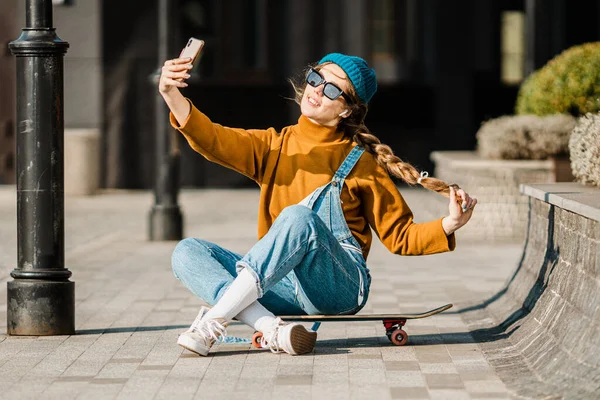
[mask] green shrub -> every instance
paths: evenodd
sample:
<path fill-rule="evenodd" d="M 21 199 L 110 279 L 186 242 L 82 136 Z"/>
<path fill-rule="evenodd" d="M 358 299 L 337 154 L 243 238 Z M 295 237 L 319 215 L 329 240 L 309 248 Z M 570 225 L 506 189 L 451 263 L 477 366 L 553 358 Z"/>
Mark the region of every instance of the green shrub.
<path fill-rule="evenodd" d="M 481 126 L 476 134 L 477 144 L 477 151 L 482 158 L 493 159 L 522 159 L 537 160 L 546 159 L 553 156 L 567 155 L 569 150 L 568 146 L 571 133 L 576 124 L 576 119 L 568 114 L 556 114 L 542 117 L 531 115 L 504 116 L 486 121 Z"/>
<path fill-rule="evenodd" d="M 600 187 L 600 115 L 589 113 L 579 119 L 578 123 L 571 135 L 569 143 L 571 167 L 573 175 L 579 183 L 590 184 Z"/>
<path fill-rule="evenodd" d="M 571 47 L 552 59 L 543 67 L 528 76 L 519 89 L 515 110 L 517 114 L 526 114 L 545 115 L 561 113 L 568 113 L 576 117 L 583 115 L 589 112 L 600 112 L 600 42 L 593 42 Z"/>

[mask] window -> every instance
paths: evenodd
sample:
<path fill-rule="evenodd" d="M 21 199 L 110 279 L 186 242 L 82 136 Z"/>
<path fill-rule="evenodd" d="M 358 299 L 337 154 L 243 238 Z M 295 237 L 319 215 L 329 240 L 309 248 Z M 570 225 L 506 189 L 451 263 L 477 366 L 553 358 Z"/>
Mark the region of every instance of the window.
<path fill-rule="evenodd" d="M 372 30 L 372 47 L 373 51 L 372 56 L 373 68 L 376 70 L 378 81 L 383 82 L 393 82 L 397 80 L 398 74 L 397 56 L 395 50 L 395 13 L 393 0 L 376 0 L 372 2 L 373 11 Z"/>
<path fill-rule="evenodd" d="M 521 11 L 504 11 L 501 17 L 501 79 L 503 83 L 510 85 L 516 85 L 521 83 L 524 77 L 524 58 L 525 36 L 525 13 Z"/>

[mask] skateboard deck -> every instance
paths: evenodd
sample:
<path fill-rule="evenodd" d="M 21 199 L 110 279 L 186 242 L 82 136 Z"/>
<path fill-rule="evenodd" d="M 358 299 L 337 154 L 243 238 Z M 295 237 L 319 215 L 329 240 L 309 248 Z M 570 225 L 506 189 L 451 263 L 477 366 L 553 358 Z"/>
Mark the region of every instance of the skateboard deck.
<path fill-rule="evenodd" d="M 395 314 L 367 314 L 345 315 L 299 315 L 279 316 L 283 321 L 306 322 L 314 322 L 312 330 L 316 331 L 322 322 L 364 321 L 382 321 L 386 331 L 386 335 L 391 342 L 400 346 L 405 344 L 408 340 L 408 334 L 401 328 L 406 324 L 407 320 L 414 319 L 420 319 L 429 317 L 450 309 L 454 304 L 446 304 L 446 305 L 421 313 Z M 260 340 L 262 336 L 262 332 L 256 332 L 252 339 L 252 344 L 256 347 L 261 347 Z"/>

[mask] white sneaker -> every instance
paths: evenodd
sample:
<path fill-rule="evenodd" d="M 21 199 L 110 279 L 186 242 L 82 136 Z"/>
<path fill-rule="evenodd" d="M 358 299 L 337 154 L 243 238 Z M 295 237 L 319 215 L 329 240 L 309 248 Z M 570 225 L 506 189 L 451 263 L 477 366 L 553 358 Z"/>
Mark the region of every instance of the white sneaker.
<path fill-rule="evenodd" d="M 269 347 L 273 353 L 277 353 L 283 351 L 292 355 L 298 355 L 308 353 L 312 351 L 316 342 L 317 336 L 317 332 L 307 329 L 302 325 L 298 323 L 285 323 L 280 318 L 276 318 L 271 329 L 267 332 L 263 333 L 261 340 L 261 346 L 264 348 Z"/>
<path fill-rule="evenodd" d="M 208 355 L 210 349 L 219 338 L 227 336 L 225 328 L 227 327 L 228 323 L 225 319 L 217 319 L 201 320 L 209 309 L 209 308 L 202 306 L 198 315 L 188 330 L 180 334 L 177 341 L 177 344 L 193 352 L 203 356 Z"/>

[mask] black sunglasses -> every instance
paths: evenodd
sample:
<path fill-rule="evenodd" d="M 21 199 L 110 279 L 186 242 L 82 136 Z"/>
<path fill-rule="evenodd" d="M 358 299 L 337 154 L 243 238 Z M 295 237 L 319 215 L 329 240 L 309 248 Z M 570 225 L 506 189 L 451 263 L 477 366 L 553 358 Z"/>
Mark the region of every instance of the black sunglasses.
<path fill-rule="evenodd" d="M 334 83 L 325 81 L 324 77 L 317 71 L 311 68 L 308 72 L 306 76 L 306 82 L 313 87 L 317 87 L 324 84 L 323 91 L 324 95 L 331 100 L 334 100 L 341 96 L 345 99 L 347 103 L 351 104 L 352 102 L 351 98 L 341 89 Z"/>

